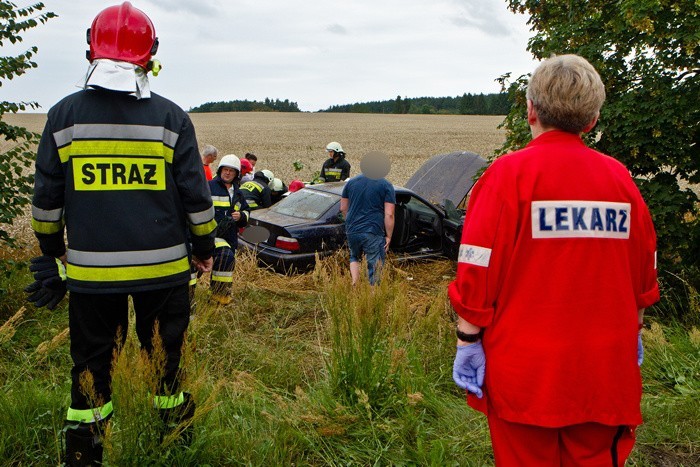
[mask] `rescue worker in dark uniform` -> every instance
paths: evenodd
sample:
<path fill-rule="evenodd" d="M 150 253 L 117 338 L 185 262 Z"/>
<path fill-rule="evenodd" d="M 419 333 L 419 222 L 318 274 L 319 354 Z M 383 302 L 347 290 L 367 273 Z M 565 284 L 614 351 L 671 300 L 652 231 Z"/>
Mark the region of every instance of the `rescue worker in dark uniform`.
<path fill-rule="evenodd" d="M 320 174 L 320 179 L 326 182 L 334 182 L 346 180 L 350 175 L 351 164 L 345 159 L 345 153 L 339 143 L 336 142 L 332 142 L 327 145 L 326 150 L 329 154 L 330 157 L 324 162 Z"/>
<path fill-rule="evenodd" d="M 160 336 L 165 356 L 165 366 L 153 402 L 168 427 L 193 417 L 194 401 L 179 388 L 181 350 L 189 319 L 188 281 L 191 260 L 200 272 L 211 270 L 215 228 L 214 209 L 201 164 L 195 132 L 187 113 L 174 103 L 150 91 L 147 72 L 157 72 L 160 65 L 150 60 L 158 45 L 153 24 L 143 12 L 126 3 L 107 8 L 97 15 L 88 31 L 90 65 L 82 90 L 65 98 L 50 109 L 37 153 L 32 215 L 32 226 L 44 256 L 31 260 L 36 282 L 28 287 L 29 299 L 37 306 L 55 307 L 69 289 L 70 353 L 73 361 L 71 399 L 65 423 L 65 462 L 68 466 L 101 464 L 103 454 L 101 435 L 112 413 L 111 372 L 113 352 L 123 344 L 128 330 L 129 296 L 133 299 L 136 333 L 143 349 L 153 351 L 154 329 Z M 90 372 L 95 387 L 81 388 L 81 375 Z M 67 235 L 67 249 L 64 240 L 64 227 Z M 94 398 L 85 395 L 94 390 Z"/>
<path fill-rule="evenodd" d="M 247 225 L 250 213 L 250 209 L 244 197 L 239 188 L 241 161 L 237 156 L 230 154 L 223 157 L 217 169 L 217 176 L 209 184 L 215 211 L 215 218 L 218 224 L 216 239 L 216 245 L 211 280 L 212 300 L 222 305 L 228 305 L 232 300 L 231 293 L 233 272 L 235 265 L 235 253 L 238 242 L 238 229 Z"/>
<path fill-rule="evenodd" d="M 270 185 L 274 179 L 274 174 L 269 170 L 263 170 L 261 171 L 255 172 L 253 180 L 243 183 L 240 188 L 243 195 L 244 196 L 251 211 L 258 209 L 271 207 L 272 203 Z"/>

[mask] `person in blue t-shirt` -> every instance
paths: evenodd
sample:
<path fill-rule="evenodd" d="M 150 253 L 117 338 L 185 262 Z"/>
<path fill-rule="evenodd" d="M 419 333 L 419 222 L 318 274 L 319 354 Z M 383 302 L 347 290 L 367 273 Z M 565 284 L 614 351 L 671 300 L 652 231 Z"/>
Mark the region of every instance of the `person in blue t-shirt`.
<path fill-rule="evenodd" d="M 394 186 L 383 177 L 389 172 L 388 157 L 380 153 L 369 153 L 362 159 L 362 174 L 348 180 L 342 192 L 340 209 L 344 216 L 347 238 L 350 251 L 350 269 L 353 286 L 357 283 L 360 273 L 360 266 L 359 262 L 363 253 L 366 257 L 368 268 L 370 284 L 374 285 L 378 279 L 378 272 L 377 263 L 383 263 L 390 244 L 394 226 L 395 196 Z"/>

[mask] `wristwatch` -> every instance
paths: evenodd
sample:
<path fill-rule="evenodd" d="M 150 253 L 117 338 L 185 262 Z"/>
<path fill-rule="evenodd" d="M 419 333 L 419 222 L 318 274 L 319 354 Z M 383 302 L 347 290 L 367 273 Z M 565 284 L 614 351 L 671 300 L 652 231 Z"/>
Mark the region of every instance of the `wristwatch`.
<path fill-rule="evenodd" d="M 459 340 L 470 343 L 474 343 L 478 341 L 479 340 L 481 336 L 481 332 L 474 334 L 468 334 L 462 331 L 458 328 L 456 328 L 456 335 Z"/>

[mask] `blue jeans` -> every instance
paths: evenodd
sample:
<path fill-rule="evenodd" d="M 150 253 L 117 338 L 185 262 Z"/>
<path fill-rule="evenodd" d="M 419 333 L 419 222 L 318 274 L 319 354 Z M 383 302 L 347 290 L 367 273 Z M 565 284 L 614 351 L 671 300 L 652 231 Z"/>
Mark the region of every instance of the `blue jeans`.
<path fill-rule="evenodd" d="M 384 247 L 385 245 L 385 237 L 382 235 L 378 235 L 366 233 L 359 233 L 357 234 L 348 234 L 347 237 L 350 253 L 350 262 L 358 262 L 364 252 L 368 265 L 369 281 L 373 286 L 378 279 L 374 277 L 378 272 L 377 263 L 381 261 L 383 264 L 386 254 Z"/>

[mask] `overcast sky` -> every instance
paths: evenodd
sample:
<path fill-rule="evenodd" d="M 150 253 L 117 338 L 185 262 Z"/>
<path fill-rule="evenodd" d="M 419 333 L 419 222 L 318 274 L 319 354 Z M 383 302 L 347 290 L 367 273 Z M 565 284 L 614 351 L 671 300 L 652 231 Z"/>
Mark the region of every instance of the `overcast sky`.
<path fill-rule="evenodd" d="M 505 0 L 285 0 L 134 0 L 131 4 L 147 13 L 154 23 L 161 44 L 157 56 L 163 64 L 161 75 L 151 78 L 152 90 L 173 100 L 185 109 L 207 102 L 241 99 L 262 100 L 267 97 L 298 102 L 301 110 L 314 111 L 338 104 L 391 99 L 396 97 L 455 96 L 465 93 L 498 93 L 497 77 L 507 72 L 516 76 L 532 71 L 536 65 L 526 48 L 529 35 L 526 17 L 508 12 Z M 40 51 L 34 58 L 40 67 L 2 85 L 0 99 L 11 101 L 38 101 L 44 112 L 62 97 L 73 92 L 87 68 L 85 33 L 98 11 L 119 2 L 87 0 L 44 0 L 48 10 L 60 16 L 25 33 L 23 47 L 37 45 Z M 4 56 L 20 50 L 6 45 L 0 53 Z M 12 0 L 25 6 L 34 0 Z"/>

